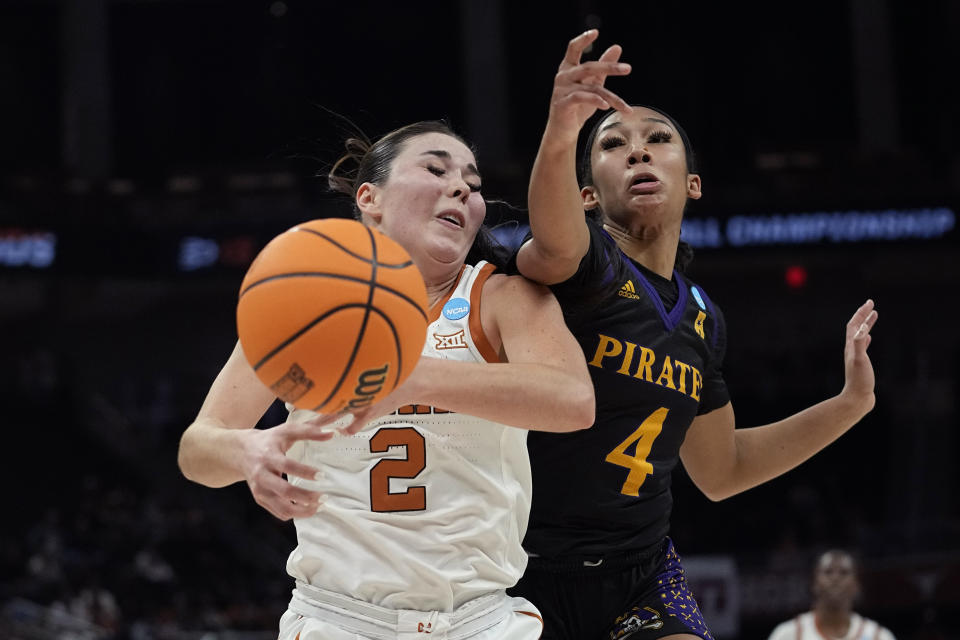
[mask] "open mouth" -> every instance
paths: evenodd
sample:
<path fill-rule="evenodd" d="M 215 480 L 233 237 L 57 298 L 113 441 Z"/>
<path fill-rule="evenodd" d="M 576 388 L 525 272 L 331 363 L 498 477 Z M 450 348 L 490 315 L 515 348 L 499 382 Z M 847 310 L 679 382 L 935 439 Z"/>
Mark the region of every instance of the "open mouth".
<path fill-rule="evenodd" d="M 650 193 L 659 189 L 661 183 L 657 177 L 650 173 L 642 173 L 634 176 L 630 182 L 629 191 L 632 193 Z"/>
<path fill-rule="evenodd" d="M 452 211 L 447 211 L 449 212 L 444 212 L 438 216 L 439 219 L 447 222 L 454 225 L 459 228 L 464 228 L 464 219 L 463 215 L 458 212 Z"/>

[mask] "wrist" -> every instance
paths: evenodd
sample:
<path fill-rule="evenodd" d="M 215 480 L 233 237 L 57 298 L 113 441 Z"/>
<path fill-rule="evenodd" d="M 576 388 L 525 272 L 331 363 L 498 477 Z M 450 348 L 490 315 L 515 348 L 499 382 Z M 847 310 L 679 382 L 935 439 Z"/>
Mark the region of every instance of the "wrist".
<path fill-rule="evenodd" d="M 570 154 L 575 157 L 576 153 L 576 146 L 579 134 L 579 129 L 572 127 L 567 127 L 555 122 L 551 119 L 547 124 L 542 136 L 540 148 L 541 154 L 560 155 Z"/>
<path fill-rule="evenodd" d="M 431 373 L 437 359 L 427 356 L 421 356 L 418 361 L 414 369 L 408 377 L 397 389 L 402 397 L 398 398 L 401 404 L 408 404 L 423 403 L 426 399 L 425 389 L 427 388 L 425 381 L 430 379 Z"/>
<path fill-rule="evenodd" d="M 852 424 L 856 423 L 872 410 L 875 404 L 875 395 L 872 391 L 865 393 L 855 391 L 846 387 L 835 397 L 836 403 L 836 409 L 839 415 L 843 417 Z"/>

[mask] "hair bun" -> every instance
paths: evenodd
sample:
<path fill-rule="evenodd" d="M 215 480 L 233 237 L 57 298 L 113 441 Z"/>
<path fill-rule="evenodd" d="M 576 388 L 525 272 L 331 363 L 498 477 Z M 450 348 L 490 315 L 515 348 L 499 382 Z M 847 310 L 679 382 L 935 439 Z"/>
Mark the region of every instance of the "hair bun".
<path fill-rule="evenodd" d="M 372 146 L 370 142 L 364 138 L 350 137 L 345 141 L 344 146 L 346 151 L 334 164 L 327 175 L 329 187 L 332 191 L 342 193 L 351 197 L 355 195 L 357 186 L 355 183 L 359 167 Z M 350 163 L 354 163 L 352 167 L 347 167 Z"/>

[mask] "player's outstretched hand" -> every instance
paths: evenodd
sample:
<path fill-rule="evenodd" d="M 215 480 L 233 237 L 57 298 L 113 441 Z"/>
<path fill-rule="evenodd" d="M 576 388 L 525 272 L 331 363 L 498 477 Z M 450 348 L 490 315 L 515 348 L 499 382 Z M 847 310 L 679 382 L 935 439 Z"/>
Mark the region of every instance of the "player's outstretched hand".
<path fill-rule="evenodd" d="M 854 314 L 847 324 L 844 355 L 845 371 L 845 384 L 841 394 L 855 403 L 864 414 L 870 411 L 875 403 L 874 387 L 875 383 L 874 371 L 867 350 L 872 338 L 870 333 L 878 318 L 878 314 L 874 307 L 874 302 L 868 299 Z"/>
<path fill-rule="evenodd" d="M 575 143 L 580 130 L 588 118 L 598 109 L 614 108 L 627 113 L 631 111 L 630 105 L 603 85 L 608 76 L 622 76 L 630 73 L 631 65 L 618 61 L 623 49 L 618 45 L 612 45 L 595 61 L 581 62 L 582 54 L 599 36 L 597 29 L 590 29 L 569 41 L 566 53 L 555 77 L 546 134 L 560 138 L 566 137 Z"/>
<path fill-rule="evenodd" d="M 323 495 L 317 492 L 294 486 L 284 475 L 313 480 L 322 472 L 315 468 L 298 462 L 285 455 L 297 440 L 329 440 L 335 433 L 321 429 L 323 425 L 316 422 L 287 422 L 269 429 L 250 429 L 245 445 L 242 464 L 244 476 L 256 502 L 280 520 L 313 516 L 323 503 Z"/>

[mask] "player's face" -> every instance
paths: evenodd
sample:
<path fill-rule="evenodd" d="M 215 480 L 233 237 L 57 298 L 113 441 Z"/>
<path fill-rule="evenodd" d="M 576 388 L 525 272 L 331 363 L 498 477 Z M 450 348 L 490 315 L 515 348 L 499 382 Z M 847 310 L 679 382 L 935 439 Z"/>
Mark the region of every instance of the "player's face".
<path fill-rule="evenodd" d="M 485 217 L 485 203 L 480 192 L 481 180 L 472 151 L 458 139 L 439 133 L 428 133 L 407 140 L 393 162 L 389 176 L 379 191 L 379 228 L 405 248 L 423 270 L 425 265 L 421 259 L 427 259 L 436 264 L 460 267 Z"/>
<path fill-rule="evenodd" d="M 813 589 L 814 594 L 818 599 L 841 606 L 851 606 L 859 591 L 859 586 L 852 558 L 847 554 L 828 553 L 822 556 L 814 572 Z"/>
<path fill-rule="evenodd" d="M 583 193 L 586 208 L 600 207 L 608 218 L 642 237 L 651 231 L 672 226 L 679 226 L 687 199 L 700 197 L 700 177 L 687 172 L 686 156 L 681 136 L 662 114 L 647 108 L 635 107 L 631 114 L 613 113 L 603 121 L 595 138 L 591 152 L 593 186 L 584 188 Z"/>

